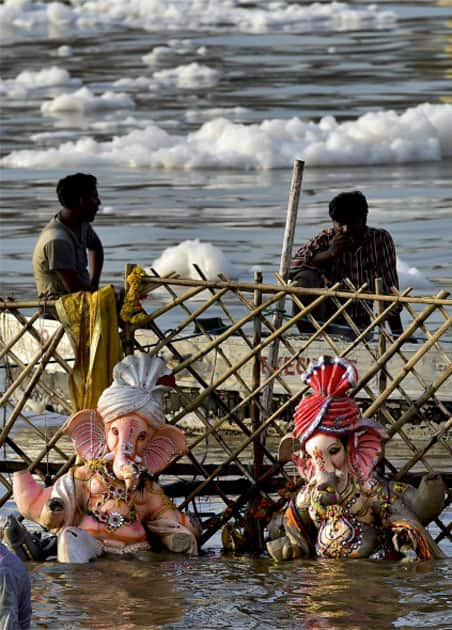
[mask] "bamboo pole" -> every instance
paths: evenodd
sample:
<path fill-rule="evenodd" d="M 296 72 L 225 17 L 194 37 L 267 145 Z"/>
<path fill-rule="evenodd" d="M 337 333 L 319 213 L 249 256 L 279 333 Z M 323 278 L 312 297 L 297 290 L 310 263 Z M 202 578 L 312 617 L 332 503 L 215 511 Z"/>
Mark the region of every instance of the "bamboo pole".
<path fill-rule="evenodd" d="M 152 350 L 151 355 L 155 355 L 165 346 L 182 332 L 188 325 L 196 320 L 203 313 L 207 310 L 227 292 L 227 288 L 223 288 L 217 293 L 213 295 L 194 311 L 191 314 L 182 324 L 174 328 L 169 335 L 164 336 L 161 340 Z"/>
<path fill-rule="evenodd" d="M 55 333 L 53 337 L 49 338 L 48 342 L 44 345 L 42 357 L 40 364 L 34 374 L 24 392 L 22 399 L 17 403 L 12 412 L 0 435 L 0 446 L 3 444 L 11 428 L 14 424 L 16 418 L 19 414 L 25 404 L 27 398 L 31 393 L 43 372 L 47 363 L 52 355 L 54 350 L 60 341 L 64 333 L 64 328 L 62 325 Z"/>
<path fill-rule="evenodd" d="M 423 448 L 418 450 L 418 454 L 410 460 L 404 464 L 404 466 L 396 473 L 395 478 L 397 480 L 401 479 L 423 456 L 427 454 L 431 447 L 439 441 L 452 427 L 452 418 L 449 418 L 441 427 L 435 435 L 433 435 L 429 441 Z"/>
<path fill-rule="evenodd" d="M 255 348 L 241 358 L 236 365 L 234 369 L 239 369 L 256 354 L 270 344 L 277 335 L 282 334 L 313 309 L 317 307 L 319 302 L 323 301 L 323 298 L 319 298 L 298 313 L 289 321 L 285 324 L 277 331 L 266 338 Z M 209 385 L 199 397 L 193 401 L 185 411 L 187 413 L 200 404 L 204 398 L 210 394 L 215 388 L 231 377 L 232 373 L 230 368 L 220 376 L 215 383 Z M 174 372 L 179 371 L 206 354 L 207 350 L 203 350 L 188 359 L 175 368 Z M 256 312 L 261 311 L 260 307 Z M 266 385 L 269 380 L 267 378 Z"/>
<path fill-rule="evenodd" d="M 41 300 L 24 301 L 6 300 L 0 298 L 0 311 L 5 310 L 25 308 L 25 309 L 34 308 L 40 309 L 40 308 L 48 306 L 53 306 L 56 304 L 56 300 L 48 300 L 44 302 Z"/>
<path fill-rule="evenodd" d="M 251 342 L 241 327 L 236 331 L 251 350 L 254 346 L 253 342 Z M 253 392 L 253 387 L 250 388 L 238 372 L 234 376 L 246 392 Z M 224 312 L 232 324 L 235 324 L 236 322 L 225 305 L 222 299 L 219 299 L 218 302 Z M 217 347 L 225 362 L 230 366 L 233 365 L 227 356 L 223 351 L 221 345 Z M 252 404 L 262 410 L 263 408 L 258 396 L 252 399 Z M 243 302 L 249 310 L 255 309 L 255 303 L 254 305 L 248 301 Z M 261 312 L 259 318 L 254 318 L 253 323 L 260 322 L 264 319 Z M 194 266 L 201 277 L 205 277 L 202 271 L 196 264 Z M 282 379 L 280 379 L 285 387 L 289 394 L 290 390 Z M 203 330 L 203 327 L 201 327 L 207 338 L 211 340 L 211 336 Z M 262 294 L 257 289 L 255 293 L 259 293 L 260 297 L 260 304 L 262 300 Z M 213 288 L 208 291 L 214 292 Z M 218 275 L 222 278 L 222 273 Z M 260 368 L 260 362 L 259 364 L 259 370 Z"/>
<path fill-rule="evenodd" d="M 294 164 L 286 219 L 286 223 L 280 262 L 279 273 L 286 282 L 292 253 L 302 181 L 304 166 L 304 161 L 299 160 L 295 160 Z M 272 372 L 275 370 L 279 351 L 279 337 L 276 337 L 269 350 L 267 363 L 268 369 Z M 266 414 L 270 412 L 273 394 L 273 385 L 274 381 L 272 380 L 264 391 L 262 397 L 263 406 Z M 276 329 L 280 327 L 282 322 L 282 313 L 285 307 L 286 293 L 279 301 L 277 311 L 274 317 L 273 324 Z"/>
<path fill-rule="evenodd" d="M 216 423 L 215 428 L 217 428 L 226 421 L 230 414 L 231 413 L 236 411 L 241 407 L 247 404 L 254 395 L 265 389 L 271 379 L 275 377 L 277 372 L 282 372 L 293 359 L 298 357 L 301 354 L 319 337 L 323 329 L 329 324 L 327 322 L 316 332 L 300 347 L 298 351 L 278 368 L 277 371 L 271 375 L 255 390 L 251 396 L 246 397 L 237 405 L 231 410 L 231 412 L 222 418 Z M 308 389 L 308 386 L 302 387 L 300 391 L 294 396 L 292 396 L 289 402 L 296 400 Z M 286 401 L 271 417 L 278 417 L 288 406 Z M 191 446 L 193 448 L 206 436 L 203 436 L 196 440 Z M 291 322 L 296 321 L 302 314 L 300 313 L 292 318 Z M 175 422 L 185 414 L 187 410 L 185 410 L 176 418 Z M 316 303 L 306 308 L 314 308 L 318 305 Z M 348 353 L 350 347 L 341 355 L 344 356 Z M 345 309 L 348 304 L 344 304 Z M 253 351 L 250 355 L 254 355 Z"/>
<path fill-rule="evenodd" d="M 250 548 L 257 548 L 261 553 L 264 549 L 264 533 L 262 525 L 260 521 L 252 517 L 253 510 L 257 508 L 258 503 L 257 484 L 255 484 L 255 488 L 256 492 L 250 495 L 247 508 L 247 515 L 244 532 L 246 540 L 251 542 Z M 262 476 L 263 454 L 263 450 L 261 444 L 265 439 L 264 433 L 260 431 L 253 442 L 253 473 L 255 481 Z M 263 407 L 257 404 L 260 395 L 253 397 L 251 405 L 251 424 L 253 433 L 259 431 L 261 415 L 266 412 L 265 400 Z M 252 391 L 258 389 L 260 382 L 261 360 L 261 353 L 259 352 L 254 356 L 252 368 Z M 256 317 L 253 322 L 253 338 L 252 343 L 253 347 L 259 346 L 262 337 L 261 322 L 260 318 Z M 254 306 L 259 307 L 262 302 L 262 293 L 257 288 L 254 294 Z M 262 273 L 257 271 L 254 275 L 254 281 L 258 284 L 262 282 Z"/>
<path fill-rule="evenodd" d="M 260 435 L 253 444 L 254 454 L 254 478 L 260 477 L 263 461 L 263 453 L 259 443 L 263 435 Z M 255 392 L 259 387 L 260 383 L 261 361 L 261 354 L 259 351 L 254 357 L 252 369 L 252 391 Z M 257 403 L 259 395 L 253 397 L 251 408 L 251 418 L 253 431 L 257 430 L 260 424 L 260 407 Z M 262 337 L 261 322 L 260 318 L 256 317 L 254 321 L 253 338 L 252 343 L 253 347 L 257 347 L 261 342 Z M 262 294 L 257 288 L 254 295 L 254 306 L 259 307 L 262 302 Z M 254 277 L 257 284 L 262 283 L 262 272 L 256 272 Z"/>
<path fill-rule="evenodd" d="M 425 308 L 397 339 L 391 346 L 368 371 L 360 381 L 360 386 L 372 379 L 376 374 L 384 365 L 397 351 L 400 346 L 410 338 L 414 331 L 418 328 L 419 324 L 427 319 L 435 309 L 436 305 L 432 303 Z M 435 334 L 435 341 L 447 330 L 450 325 L 450 321 L 441 327 L 439 335 L 437 330 Z M 357 388 L 354 388 L 351 393 L 352 397 L 356 392 Z M 440 291 L 438 295 L 441 295 L 448 292 Z M 428 347 L 432 345 L 432 341 Z"/>
<path fill-rule="evenodd" d="M 0 352 L 0 361 L 8 352 L 23 336 L 27 331 L 40 316 L 40 312 L 36 312 L 27 322 L 25 326 L 23 326 L 9 342 L 5 343 L 1 340 L 0 341 L 4 346 Z"/>
<path fill-rule="evenodd" d="M 175 307 L 203 292 L 206 288 L 203 284 L 199 284 L 196 280 L 196 286 L 192 286 L 190 290 L 179 296 L 173 291 L 173 293 L 168 292 L 173 296 L 173 300 L 169 303 L 164 305 L 156 310 L 149 313 L 149 317 L 155 320 L 174 308 Z M 168 285 L 170 286 L 179 278 L 171 273 L 167 276 L 161 277 L 153 267 L 151 271 L 155 276 L 146 276 L 148 280 L 157 281 L 156 287 L 162 287 L 162 286 L 168 290 Z M 187 283 L 186 279 L 182 279 L 183 283 L 182 286 L 191 286 L 189 280 Z M 180 286 L 179 283 L 174 286 Z M 153 290 L 154 286 L 150 289 Z"/>
<path fill-rule="evenodd" d="M 442 359 L 448 363 L 452 363 L 452 357 L 445 352 L 440 344 L 436 343 L 435 346 L 442 358 Z M 429 329 L 425 324 L 425 322 L 421 322 L 419 327 L 428 339 L 432 337 L 431 333 Z M 405 307 L 407 311 L 414 320 L 416 318 L 417 314 L 411 306 L 410 304 L 406 304 Z M 446 312 L 440 307 L 438 310 L 440 311 L 444 318 L 446 318 L 450 315 Z"/>
<path fill-rule="evenodd" d="M 380 325 L 379 348 L 379 354 L 382 355 L 386 349 L 386 342 L 389 336 L 382 322 Z M 379 391 L 381 392 L 386 388 L 387 377 L 389 374 L 385 364 L 384 369 L 381 370 L 379 376 Z M 421 386 L 425 388 L 429 386 L 413 366 L 411 370 L 413 375 Z M 433 396 L 434 401 L 447 417 L 448 412 L 442 402 Z M 446 362 L 451 362 L 438 343 L 435 341 L 434 346 L 442 355 Z M 411 403 L 411 398 L 403 388 L 399 384 L 398 389 L 407 401 Z M 402 349 L 398 347 L 397 352 L 403 362 L 406 363 L 408 359 Z M 427 337 L 431 338 L 430 332 L 423 322 L 419 325 L 425 333 Z M 410 306 L 406 305 L 405 307 L 412 317 L 416 319 L 416 314 Z M 385 314 L 389 314 L 390 307 L 384 310 L 377 308 L 380 317 Z M 395 295 L 407 295 L 412 290 L 408 288 L 402 294 L 393 289 Z M 364 302 L 364 306 L 372 317 L 373 315 L 371 309 Z M 367 347 L 374 360 L 377 356 Z M 381 306 L 381 302 L 377 302 L 378 306 Z M 354 288 L 350 281 L 348 284 Z M 378 282 L 378 277 L 375 282 Z"/>
<path fill-rule="evenodd" d="M 419 409 L 429 400 L 434 392 L 452 376 L 452 366 L 450 365 L 445 370 L 444 369 L 431 385 L 430 387 L 426 388 L 424 392 L 417 400 L 412 402 L 411 406 L 405 411 L 395 424 L 391 426 L 388 432 L 390 438 L 403 427 L 404 424 L 410 420 L 413 416 L 417 414 Z M 371 415 L 373 411 L 372 409 L 366 411 Z"/>
<path fill-rule="evenodd" d="M 30 427 L 41 439 L 43 441 L 47 444 L 47 436 L 40 428 L 33 424 L 31 420 L 26 416 L 20 413 L 16 419 L 19 419 Z M 20 454 L 17 449 L 20 448 L 10 438 L 6 438 L 5 443 L 9 445 L 19 454 Z M 62 450 L 55 445 L 55 450 L 57 454 L 61 456 L 63 460 L 68 459 L 67 454 Z M 32 462 L 31 458 L 29 461 Z M 14 444 L 14 446 L 11 445 Z"/>
<path fill-rule="evenodd" d="M 236 295 L 241 302 L 250 310 L 254 309 L 253 303 L 248 300 L 244 294 L 240 291 L 234 291 L 234 295 Z M 277 330 L 269 319 L 266 318 L 262 311 L 259 316 L 259 320 L 266 326 L 271 333 L 275 332 Z M 293 354 L 296 352 L 292 344 L 283 336 L 280 340 L 288 351 L 289 353 Z M 276 377 L 281 386 L 290 394 L 291 390 L 286 381 L 281 376 L 279 372 Z M 263 406 L 260 407 L 263 409 Z M 220 273 L 220 277 L 222 277 Z"/>
<path fill-rule="evenodd" d="M 206 381 L 195 371 L 191 364 L 191 360 L 183 362 L 187 369 L 201 385 L 204 389 L 203 394 L 196 399 L 197 404 L 189 403 L 182 413 L 178 415 L 174 421 L 175 423 L 186 414 L 195 409 L 201 404 L 203 400 L 213 392 L 216 386 L 213 384 L 208 385 Z M 178 351 L 170 341 L 167 346 L 178 360 L 182 362 L 182 357 Z M 249 430 L 241 421 L 238 417 L 235 417 L 235 421 L 245 434 L 245 435 L 249 435 Z M 158 337 L 163 338 L 164 334 L 160 331 L 155 323 L 152 323 L 152 329 L 157 336 Z M 226 406 L 219 396 L 215 394 L 214 395 L 218 403 L 221 407 L 226 408 Z M 271 461 L 274 459 L 271 453 L 266 450 L 266 454 Z M 174 375 L 178 371 L 176 367 L 173 371 Z M 228 370 L 229 373 L 232 370 Z"/>
<path fill-rule="evenodd" d="M 252 311 L 243 317 L 230 327 L 223 333 L 219 335 L 203 349 L 198 351 L 197 353 L 191 356 L 176 367 L 174 372 L 176 373 L 186 368 L 190 364 L 194 363 L 210 352 L 213 349 L 220 345 L 224 340 L 228 338 L 245 324 L 251 320 L 263 310 L 279 300 L 281 292 Z"/>
<path fill-rule="evenodd" d="M 452 299 L 434 296 L 428 297 L 420 297 L 412 296 L 408 297 L 385 294 L 379 295 L 372 293 L 364 293 L 358 294 L 351 291 L 314 288 L 297 287 L 290 285 L 286 285 L 285 290 L 287 294 L 320 296 L 357 299 L 359 298 L 370 301 L 378 300 L 394 304 L 429 304 L 437 306 L 452 307 Z M 175 286 L 199 287 L 201 289 L 207 289 L 211 288 L 216 289 L 228 288 L 231 290 L 241 290 L 253 293 L 256 288 L 260 289 L 263 293 L 274 294 L 280 292 L 280 287 L 270 284 L 263 283 L 257 287 L 253 282 L 249 282 L 210 280 L 205 281 L 193 279 L 172 278 L 168 279 L 158 278 L 153 278 L 150 276 L 144 280 L 144 284 L 172 284 Z M 449 292 L 441 290 L 441 294 L 448 296 Z"/>
<path fill-rule="evenodd" d="M 284 370 L 290 362 L 302 354 L 322 333 L 329 323 L 328 320 L 300 347 L 298 351 L 278 368 L 275 373 L 267 378 L 252 395 L 246 397 L 237 405 L 233 409 L 234 412 L 249 402 L 253 395 L 257 394 L 265 388 L 271 379 Z M 318 300 L 292 318 L 285 328 L 292 326 L 297 320 L 318 305 Z M 228 414 L 220 419 L 214 427 L 217 428 L 226 421 L 230 414 Z M 190 403 L 190 408 L 186 409 L 178 416 L 176 416 L 175 422 L 182 418 L 184 414 L 190 410 L 193 403 Z M 306 386 L 295 395 L 295 400 L 303 394 L 309 388 Z M 353 349 L 354 344 L 351 344 L 340 356 L 344 356 Z M 278 409 L 280 414 L 288 407 L 285 403 Z M 204 396 L 203 393 L 194 403 L 195 405 L 200 403 Z M 192 444 L 192 449 L 202 439 L 204 438 L 200 438 Z M 254 350 L 245 358 L 245 360 L 254 355 Z M 344 303 L 341 308 L 346 308 L 349 303 Z M 220 383 L 216 382 L 213 386 L 215 387 Z M 280 415 L 276 412 L 274 416 Z M 280 334 L 280 331 L 274 334 Z"/>
<path fill-rule="evenodd" d="M 72 407 L 70 403 L 62 396 L 57 391 L 50 388 L 45 382 L 39 381 L 36 385 L 38 389 L 42 391 L 44 395 L 57 400 L 59 405 L 67 412 L 70 413 L 72 412 Z M 8 354 L 8 357 L 13 361 L 16 366 L 22 370 L 26 369 L 27 365 L 21 361 L 21 360 L 11 349 Z"/>
<path fill-rule="evenodd" d="M 239 455 L 241 451 L 252 442 L 260 432 L 270 426 L 274 419 L 284 410 L 292 404 L 298 399 L 300 394 L 297 392 L 288 400 L 275 412 L 266 419 L 260 426 L 258 431 L 254 432 L 246 438 L 245 442 L 235 451 L 230 455 L 228 459 L 219 466 L 218 465 L 209 476 L 199 487 L 195 493 L 193 493 L 183 502 L 182 506 L 184 506 L 191 502 L 196 495 L 216 476 L 220 473 L 223 467 L 228 464 Z"/>
<path fill-rule="evenodd" d="M 382 322 L 379 327 L 378 348 L 378 352 L 379 356 L 383 356 L 386 350 L 385 324 Z M 379 383 L 378 385 L 380 393 L 384 391 L 386 387 L 387 383 L 387 372 L 383 369 L 379 374 Z M 375 279 L 375 285 L 376 293 L 381 294 L 383 293 L 383 280 L 380 276 Z M 377 312 L 380 316 L 384 309 L 383 302 L 377 301 Z"/>
<path fill-rule="evenodd" d="M 223 448 L 225 452 L 231 453 L 232 451 L 227 443 L 220 434 L 213 430 L 216 439 Z M 237 460 L 237 464 L 245 478 L 247 478 L 253 482 L 254 480 L 252 476 L 247 469 L 243 466 L 239 460 Z M 212 426 L 207 417 L 202 414 L 198 407 L 194 411 L 201 420 L 208 428 Z M 217 348 L 220 353 L 227 364 L 232 367 L 232 364 L 222 350 L 221 346 Z M 199 321 L 198 324 L 205 335 L 210 339 L 211 337 L 202 324 Z M 182 307 L 189 315 L 191 320 L 192 313 L 184 303 L 182 303 Z M 169 286 L 168 290 L 172 296 L 173 291 Z M 202 274 L 202 271 L 196 266 L 198 273 Z M 241 378 L 240 380 L 245 386 L 247 388 L 246 384 Z M 198 381 L 202 378 L 198 376 Z M 180 389 L 179 391 L 181 395 Z M 180 396 L 184 398 L 186 397 Z"/>
<path fill-rule="evenodd" d="M 15 380 L 6 390 L 0 398 L 0 407 L 6 403 L 14 390 L 18 388 L 24 380 L 35 368 L 44 354 L 46 353 L 53 340 L 57 337 L 59 342 L 64 333 L 64 329 L 61 325 L 54 336 L 49 338 L 42 347 L 37 351 L 32 359 Z"/>
<path fill-rule="evenodd" d="M 63 370 L 69 374 L 71 374 L 72 370 L 71 366 L 68 364 L 67 360 L 62 357 L 56 350 L 53 354 L 55 360 L 63 369 Z M 11 314 L 23 325 L 27 325 L 27 318 L 18 310 L 12 309 Z M 42 338 L 41 334 L 37 331 L 33 324 L 29 331 L 32 336 L 42 345 Z M 51 320 L 56 323 L 56 320 Z"/>
<path fill-rule="evenodd" d="M 282 341 L 287 349 L 291 353 L 292 357 L 284 362 L 280 368 L 274 372 L 273 377 L 277 379 L 281 386 L 286 390 L 287 394 L 291 395 L 291 390 L 282 376 L 282 371 L 288 367 L 294 359 L 295 360 L 300 355 L 286 339 L 282 336 Z M 233 292 L 245 306 L 251 311 L 254 307 L 253 305 L 241 291 L 237 290 Z M 275 333 L 277 329 L 274 326 L 265 316 L 263 310 L 259 314 L 259 321 L 265 324 L 271 333 Z M 276 423 L 273 428 L 282 437 L 284 433 Z M 259 401 L 259 408 L 261 412 L 264 410 L 262 403 Z M 245 337 L 246 342 L 251 349 L 253 347 Z M 224 278 L 222 274 L 218 274 L 220 278 Z M 269 379 L 265 382 L 270 383 L 272 379 Z M 256 392 L 256 396 L 258 396 L 260 392 Z M 249 398 L 244 399 L 248 402 Z"/>
<path fill-rule="evenodd" d="M 388 397 L 409 372 L 413 366 L 417 363 L 433 344 L 437 340 L 439 339 L 450 326 L 450 322 L 445 322 L 436 332 L 433 336 L 433 340 L 430 340 L 423 345 L 407 362 L 401 369 L 398 375 L 393 380 L 391 384 L 387 386 L 385 390 L 378 396 L 373 405 L 368 408 L 365 413 L 366 417 L 369 417 L 375 410 L 375 408 L 379 406 L 380 402 Z M 452 364 L 447 371 L 449 375 L 452 374 Z M 369 372 L 365 377 L 367 382 Z M 383 357 L 387 360 L 384 354 Z M 392 350 L 390 348 L 388 352 Z"/>

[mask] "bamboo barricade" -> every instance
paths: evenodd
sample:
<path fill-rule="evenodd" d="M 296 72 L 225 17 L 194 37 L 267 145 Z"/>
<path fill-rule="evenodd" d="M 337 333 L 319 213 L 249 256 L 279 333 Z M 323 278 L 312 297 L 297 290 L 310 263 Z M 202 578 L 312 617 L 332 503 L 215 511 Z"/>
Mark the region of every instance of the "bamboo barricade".
<path fill-rule="evenodd" d="M 301 189 L 304 166 L 304 161 L 299 160 L 295 160 L 293 168 L 285 230 L 281 255 L 279 274 L 287 281 L 288 272 L 292 253 Z M 276 337 L 270 348 L 268 362 L 270 370 L 275 370 L 279 349 L 279 337 Z M 264 409 L 267 413 L 271 406 L 273 387 L 273 381 L 271 381 L 264 391 L 262 396 Z M 282 322 L 282 314 L 285 304 L 285 294 L 279 302 L 277 310 L 273 319 L 273 324 L 275 328 L 279 328 Z"/>
<path fill-rule="evenodd" d="M 369 292 L 366 286 L 343 289 L 304 289 L 286 284 L 283 274 L 275 274 L 276 284 L 262 283 L 262 275 L 256 274 L 253 282 L 230 281 L 223 276 L 209 281 L 198 268 L 199 279 L 163 278 L 154 273 L 141 279 L 140 294 L 146 309 L 141 311 L 147 328 L 139 328 L 131 317 L 121 328 L 124 353 L 143 351 L 163 357 L 173 370 L 178 386 L 165 397 L 167 419 L 187 432 L 190 449 L 189 455 L 175 461 L 161 478 L 168 494 L 178 500 L 179 508 L 196 510 L 203 524 L 203 544 L 228 522 L 242 527 L 257 549 L 262 549 L 266 522 L 274 511 L 283 507 L 299 482 L 292 464 L 281 465 L 276 459 L 278 441 L 291 427 L 291 416 L 295 405 L 308 389 L 299 379 L 310 359 L 326 353 L 356 360 L 361 379 L 353 392 L 365 417 L 377 415 L 390 436 L 382 466 L 387 474 L 416 484 L 422 472 L 435 470 L 438 460 L 443 461 L 442 473 L 449 490 L 445 511 L 433 524 L 435 540 L 451 539 L 450 509 L 452 481 L 450 433 L 452 429 L 452 301 L 445 290 L 433 296 L 413 296 L 410 289 L 390 295 Z M 0 367 L 3 375 L 0 471 L 0 506 L 11 500 L 10 474 L 25 464 L 48 483 L 74 465 L 73 449 L 61 426 L 72 410 L 65 388 L 74 358 L 61 324 L 42 319 L 42 311 L 54 304 L 40 302 L 0 300 Z M 352 300 L 362 300 L 371 317 L 368 328 L 359 330 L 346 311 Z M 385 321 L 395 303 L 403 305 L 404 332 L 393 340 Z M 315 308 L 325 300 L 332 300 L 337 308 L 326 323 L 315 320 Z M 313 333 L 300 335 L 296 324 L 303 317 L 312 322 Z M 125 276 L 127 284 L 136 268 L 129 264 Z M 30 404 L 35 404 L 35 414 L 30 413 Z M 273 394 L 266 403 L 265 391 Z M 207 505 L 205 496 L 214 497 Z"/>

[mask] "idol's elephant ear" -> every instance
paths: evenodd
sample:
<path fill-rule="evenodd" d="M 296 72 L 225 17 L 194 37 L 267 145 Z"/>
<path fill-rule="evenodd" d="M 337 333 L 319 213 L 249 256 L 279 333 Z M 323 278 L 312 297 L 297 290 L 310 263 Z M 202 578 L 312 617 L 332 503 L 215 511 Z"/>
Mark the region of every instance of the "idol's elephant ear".
<path fill-rule="evenodd" d="M 368 480 L 374 470 L 383 449 L 384 442 L 388 437 L 381 425 L 371 420 L 362 419 L 358 429 L 350 434 L 348 445 L 348 453 L 350 465 L 357 475 L 360 480 L 364 482 Z"/>
<path fill-rule="evenodd" d="M 77 412 L 68 419 L 64 428 L 64 432 L 72 438 L 77 455 L 87 462 L 103 456 L 106 450 L 105 430 L 103 421 L 95 409 L 86 409 Z"/>
<path fill-rule="evenodd" d="M 308 481 L 314 476 L 314 467 L 311 459 L 306 457 L 306 453 L 301 449 L 301 445 L 298 439 L 294 437 L 292 433 L 288 433 L 280 441 L 278 453 L 278 461 L 284 463 L 291 461 L 294 463 L 301 477 Z"/>
<path fill-rule="evenodd" d="M 167 467 L 174 457 L 188 452 L 188 449 L 184 433 L 176 427 L 165 424 L 161 425 L 149 442 L 143 454 L 143 463 L 146 469 L 153 474 L 157 474 Z"/>

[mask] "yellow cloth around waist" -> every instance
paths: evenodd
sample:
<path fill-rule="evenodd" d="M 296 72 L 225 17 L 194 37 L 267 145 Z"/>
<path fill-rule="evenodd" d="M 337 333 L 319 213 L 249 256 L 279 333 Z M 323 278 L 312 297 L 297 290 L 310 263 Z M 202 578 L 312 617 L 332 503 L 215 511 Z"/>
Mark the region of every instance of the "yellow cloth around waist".
<path fill-rule="evenodd" d="M 74 412 L 83 409 L 92 409 L 96 407 L 98 399 L 103 390 L 111 384 L 113 367 L 123 356 L 119 332 L 115 293 L 112 286 L 108 285 L 93 293 L 81 291 L 61 297 L 56 303 L 57 315 L 64 326 L 75 352 L 75 363 L 70 378 L 70 389 Z"/>

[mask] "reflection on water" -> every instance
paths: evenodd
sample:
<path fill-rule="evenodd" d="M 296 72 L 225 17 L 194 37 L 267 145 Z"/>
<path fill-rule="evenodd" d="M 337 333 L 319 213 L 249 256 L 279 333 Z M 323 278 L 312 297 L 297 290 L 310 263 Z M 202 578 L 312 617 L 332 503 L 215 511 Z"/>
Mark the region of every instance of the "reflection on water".
<path fill-rule="evenodd" d="M 29 564 L 33 588 L 33 628 L 88 630 L 169 628 L 176 629 L 194 628 L 203 630 L 208 628 L 278 630 L 297 628 L 318 629 L 340 629 L 435 628 L 443 630 L 452 628 L 452 619 L 449 610 L 452 599 L 452 544 L 442 541 L 440 545 L 448 560 L 407 564 L 361 560 L 337 560 L 299 561 L 277 564 L 267 556 L 225 555 L 221 552 L 220 534 L 207 542 L 200 558 L 186 558 L 167 553 L 142 553 L 137 557 L 119 558 L 108 556 L 88 565 L 64 565 L 53 562 Z M 213 440 L 198 446 L 196 456 L 208 463 L 218 463 L 222 450 Z M 203 514 L 221 511 L 220 500 L 211 497 L 197 500 L 198 511 Z M 392 449 L 391 461 L 406 461 L 406 455 L 400 447 Z M 243 438 L 231 434 L 226 438 L 233 451 Z M 450 463 L 443 454 L 438 460 L 438 468 L 447 468 Z M 276 452 L 277 438 L 269 440 L 270 451 Z M 1 511 L 15 510 L 11 501 Z M 161 477 L 163 486 L 175 479 Z M 444 514 L 444 522 L 450 522 L 450 514 Z M 439 532 L 431 529 L 433 536 Z"/>
<path fill-rule="evenodd" d="M 215 551 L 210 551 L 199 558 L 189 559 L 165 555 L 144 554 L 136 560 L 104 558 L 91 565 L 74 567 L 52 564 L 34 565 L 32 571 L 34 614 L 34 627 L 83 629 L 184 628 L 257 628 L 264 629 L 307 628 L 350 629 L 371 627 L 375 629 L 433 627 L 441 629 L 451 628 L 452 620 L 448 610 L 452 594 L 451 582 L 452 566 L 450 561 L 423 562 L 413 565 L 371 561 L 296 561 L 279 565 L 271 560 L 246 556 L 224 556 Z"/>

